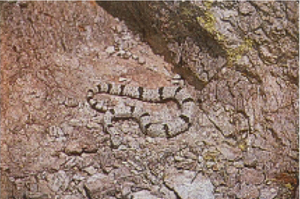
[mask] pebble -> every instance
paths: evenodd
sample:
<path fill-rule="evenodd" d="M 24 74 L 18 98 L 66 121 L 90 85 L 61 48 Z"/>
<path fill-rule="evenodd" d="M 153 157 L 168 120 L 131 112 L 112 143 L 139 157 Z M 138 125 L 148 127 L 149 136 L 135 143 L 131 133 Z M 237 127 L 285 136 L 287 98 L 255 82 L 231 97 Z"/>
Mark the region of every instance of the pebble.
<path fill-rule="evenodd" d="M 83 126 L 83 122 L 81 120 L 77 119 L 72 119 L 69 121 L 69 125 L 74 127 Z"/>
<path fill-rule="evenodd" d="M 123 56 L 124 59 L 129 59 L 132 55 L 132 53 L 128 51 L 126 52 L 125 53 Z"/>
<path fill-rule="evenodd" d="M 145 58 L 141 57 L 139 57 L 138 62 L 138 63 L 142 65 L 146 63 L 146 62 Z"/>
<path fill-rule="evenodd" d="M 115 51 L 115 47 L 113 46 L 108 46 L 105 51 L 107 53 L 110 55 L 114 53 Z"/>
<path fill-rule="evenodd" d="M 99 124 L 100 123 L 92 122 L 88 122 L 86 125 L 87 128 L 90 129 L 99 129 L 103 126 Z"/>
<path fill-rule="evenodd" d="M 72 179 L 77 181 L 81 181 L 85 179 L 85 177 L 78 174 L 75 174 Z"/>
<path fill-rule="evenodd" d="M 83 169 L 83 170 L 88 173 L 88 174 L 93 175 L 97 173 L 97 169 L 96 169 L 92 166 L 90 166 Z"/>
<path fill-rule="evenodd" d="M 277 190 L 274 188 L 268 189 L 270 188 L 263 188 L 265 189 L 261 189 L 260 192 L 260 199 L 271 199 L 275 198 L 277 194 Z"/>
<path fill-rule="evenodd" d="M 81 143 L 75 142 L 72 142 L 68 143 L 65 149 L 65 153 L 68 155 L 77 155 L 81 154 L 83 150 L 81 145 L 79 144 Z"/>
<path fill-rule="evenodd" d="M 116 55 L 119 56 L 123 57 L 124 56 L 126 52 L 123 50 L 119 50 L 121 51 L 118 51 Z"/>
<path fill-rule="evenodd" d="M 254 170 L 256 169 L 248 168 L 244 168 L 241 172 L 241 179 L 240 177 L 241 182 L 245 182 L 247 184 L 260 184 L 264 182 L 264 174 L 260 171 Z"/>
<path fill-rule="evenodd" d="M 200 174 L 196 175 L 196 173 L 192 171 L 184 170 L 182 171 L 170 171 L 170 173 L 165 176 L 164 180 L 165 184 L 177 193 L 179 197 L 177 198 L 186 199 L 192 198 L 195 199 L 213 199 L 214 197 L 213 193 L 214 191 L 214 187 L 209 179 L 204 176 Z"/>
<path fill-rule="evenodd" d="M 139 57 L 137 55 L 133 54 L 132 57 L 133 58 L 131 59 L 138 60 Z"/>
<path fill-rule="evenodd" d="M 130 35 L 126 35 L 122 37 L 122 40 L 130 40 L 131 38 L 131 36 Z"/>
<path fill-rule="evenodd" d="M 54 174 L 49 174 L 47 177 L 48 185 L 51 190 L 55 192 L 59 191 L 57 190 L 61 190 L 63 191 L 67 188 L 70 181 L 70 180 L 65 171 L 61 170 Z"/>
<path fill-rule="evenodd" d="M 116 24 L 115 29 L 117 33 L 121 33 L 122 31 L 122 26 L 121 25 L 117 25 Z"/>
<path fill-rule="evenodd" d="M 131 195 L 131 198 L 136 199 L 157 199 L 157 197 L 151 194 L 151 192 L 147 190 L 141 190 L 143 191 L 136 192 Z"/>
<path fill-rule="evenodd" d="M 87 181 L 84 186 L 88 192 L 92 194 L 99 191 L 99 190 L 103 190 L 107 188 L 109 180 L 107 176 L 103 174 L 99 173 L 97 173 L 88 178 Z"/>
<path fill-rule="evenodd" d="M 243 168 L 244 166 L 244 162 L 240 161 L 236 162 L 234 162 L 234 166 L 237 168 Z"/>
<path fill-rule="evenodd" d="M 209 161 L 207 163 L 206 161 L 206 166 L 207 168 L 211 168 L 217 163 Z"/>
<path fill-rule="evenodd" d="M 111 136 L 111 143 L 113 148 L 118 148 L 122 143 L 122 137 L 118 136 Z"/>
<path fill-rule="evenodd" d="M 259 191 L 256 186 L 252 185 L 248 185 L 244 183 L 241 186 L 241 190 L 237 193 L 237 197 L 240 198 L 250 199 L 253 198 L 258 198 L 259 194 Z"/>

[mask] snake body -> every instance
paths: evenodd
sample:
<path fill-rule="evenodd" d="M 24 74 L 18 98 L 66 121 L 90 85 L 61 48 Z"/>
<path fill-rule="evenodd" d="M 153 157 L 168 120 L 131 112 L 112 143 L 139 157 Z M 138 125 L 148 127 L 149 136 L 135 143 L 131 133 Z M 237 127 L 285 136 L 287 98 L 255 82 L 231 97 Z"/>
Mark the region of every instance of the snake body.
<path fill-rule="evenodd" d="M 150 89 L 142 87 L 134 87 L 129 85 L 115 84 L 101 82 L 92 89 L 89 89 L 87 95 L 87 101 L 91 107 L 93 109 L 99 112 L 105 112 L 103 124 L 105 130 L 112 134 L 114 133 L 113 122 L 114 119 L 127 118 L 133 118 L 138 122 L 143 133 L 152 137 L 173 137 L 183 132 L 188 130 L 192 123 L 194 115 L 195 105 L 194 99 L 187 90 L 179 86 L 167 87 L 161 87 L 157 89 Z M 151 102 L 155 103 L 170 100 L 176 101 L 180 108 L 181 112 L 179 116 L 171 120 L 161 121 L 157 122 L 157 120 L 153 119 L 149 113 L 139 106 L 127 106 L 110 108 L 108 109 L 104 101 L 95 100 L 94 95 L 102 93 L 120 96 L 125 96 L 147 102 Z"/>

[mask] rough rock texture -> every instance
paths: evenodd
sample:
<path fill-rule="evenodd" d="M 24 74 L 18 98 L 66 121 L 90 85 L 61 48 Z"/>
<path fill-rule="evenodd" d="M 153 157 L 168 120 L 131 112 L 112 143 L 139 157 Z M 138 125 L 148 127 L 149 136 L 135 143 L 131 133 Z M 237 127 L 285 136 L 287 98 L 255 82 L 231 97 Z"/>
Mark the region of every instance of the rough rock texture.
<path fill-rule="evenodd" d="M 186 199 L 212 199 L 214 198 L 213 191 L 213 186 L 209 179 L 206 178 L 200 174 L 200 175 L 192 171 L 188 171 L 186 170 L 179 172 L 175 170 L 170 169 L 166 175 L 164 181 L 168 187 L 176 192 L 179 197 L 179 198 Z"/>
<path fill-rule="evenodd" d="M 205 180 L 208 190 L 202 198 L 292 198 L 297 196 L 299 150 L 298 59 L 298 5 L 294 2 L 207 2 L 99 2 L 100 6 L 94 2 L 18 2 L 1 2 L 1 170 L 1 198 L 61 198 L 65 199 L 90 198 L 118 199 L 123 198 L 186 198 L 198 195 L 199 181 Z M 188 131 L 173 138 L 153 138 L 145 136 L 136 122 L 132 120 L 115 121 L 114 125 L 121 133 L 114 138 L 104 131 L 101 122 L 103 115 L 90 108 L 86 101 L 87 89 L 97 84 L 99 80 L 152 88 L 174 84 L 184 86 L 197 98 L 196 122 Z M 100 97 L 112 107 L 124 103 L 141 105 L 159 115 L 163 113 L 175 116 L 179 111 L 175 103 L 147 103 L 120 97 L 105 95 Z M 182 187 L 188 187 L 189 193 L 184 192 Z M 180 73 L 182 79 L 174 73 Z"/>

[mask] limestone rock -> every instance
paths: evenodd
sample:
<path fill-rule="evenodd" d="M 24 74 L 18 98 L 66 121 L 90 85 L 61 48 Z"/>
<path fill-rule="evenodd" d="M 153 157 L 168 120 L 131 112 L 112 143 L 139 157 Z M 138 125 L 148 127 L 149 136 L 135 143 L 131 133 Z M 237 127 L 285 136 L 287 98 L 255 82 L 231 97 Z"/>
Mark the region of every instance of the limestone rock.
<path fill-rule="evenodd" d="M 214 188 L 212 184 L 209 179 L 205 177 L 201 174 L 196 175 L 196 173 L 191 171 L 185 170 L 181 172 L 178 172 L 180 171 L 170 173 L 166 175 L 164 181 L 169 188 L 173 190 L 178 194 L 180 198 L 185 199 L 214 199 L 213 190 Z"/>

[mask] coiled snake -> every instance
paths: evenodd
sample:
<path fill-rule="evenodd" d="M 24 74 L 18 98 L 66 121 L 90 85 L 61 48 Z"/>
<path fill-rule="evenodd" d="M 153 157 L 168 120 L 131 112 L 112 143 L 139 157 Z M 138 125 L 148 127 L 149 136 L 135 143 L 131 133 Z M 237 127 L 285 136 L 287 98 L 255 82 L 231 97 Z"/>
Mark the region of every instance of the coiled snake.
<path fill-rule="evenodd" d="M 161 87 L 157 89 L 151 89 L 140 87 L 135 87 L 127 85 L 115 84 L 101 82 L 92 89 L 89 89 L 87 95 L 87 101 L 94 110 L 101 112 L 105 112 L 103 124 L 105 130 L 112 135 L 114 130 L 112 121 L 115 119 L 126 118 L 133 118 L 138 122 L 143 133 L 152 137 L 173 137 L 183 132 L 188 130 L 192 123 L 196 106 L 193 98 L 187 90 L 179 86 L 165 87 Z M 145 112 L 141 106 L 131 106 L 127 105 L 122 107 L 108 108 L 103 101 L 94 100 L 94 95 L 104 93 L 120 96 L 125 96 L 147 102 L 163 102 L 169 100 L 175 101 L 179 105 L 181 112 L 179 116 L 172 120 L 163 121 L 157 122 L 146 110 Z"/>

